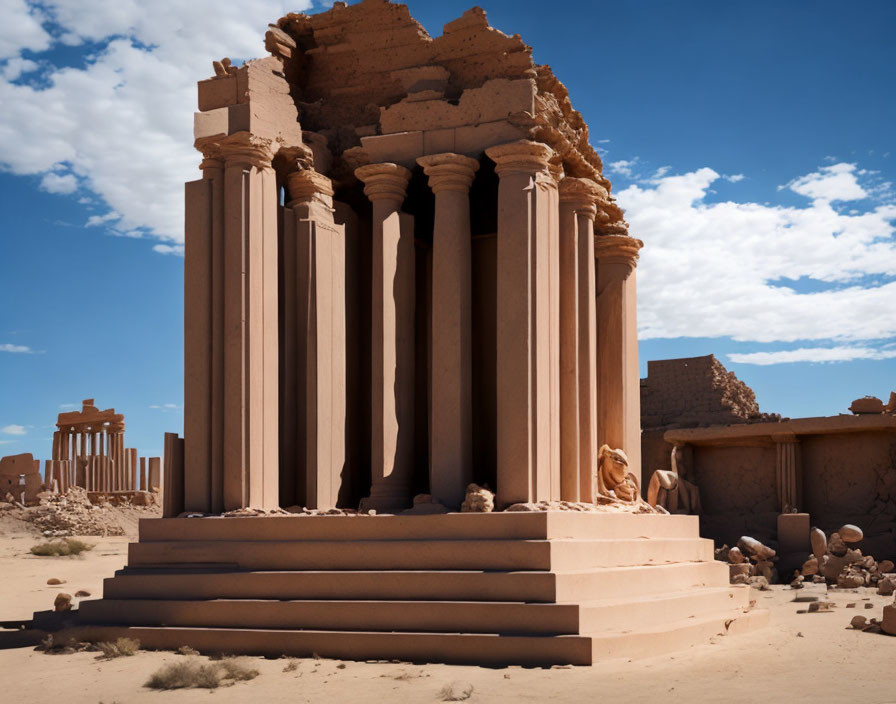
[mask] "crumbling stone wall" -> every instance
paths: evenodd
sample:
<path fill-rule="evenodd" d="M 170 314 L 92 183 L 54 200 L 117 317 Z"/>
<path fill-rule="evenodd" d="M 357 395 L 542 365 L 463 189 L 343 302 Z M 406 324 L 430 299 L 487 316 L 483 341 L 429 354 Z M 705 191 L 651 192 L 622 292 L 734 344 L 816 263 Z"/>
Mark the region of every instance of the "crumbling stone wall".
<path fill-rule="evenodd" d="M 643 428 L 668 427 L 672 426 L 687 427 L 722 424 L 740 423 L 769 418 L 761 414 L 753 391 L 732 372 L 728 371 L 712 354 L 701 357 L 648 361 L 648 377 L 641 380 L 641 408 Z"/>

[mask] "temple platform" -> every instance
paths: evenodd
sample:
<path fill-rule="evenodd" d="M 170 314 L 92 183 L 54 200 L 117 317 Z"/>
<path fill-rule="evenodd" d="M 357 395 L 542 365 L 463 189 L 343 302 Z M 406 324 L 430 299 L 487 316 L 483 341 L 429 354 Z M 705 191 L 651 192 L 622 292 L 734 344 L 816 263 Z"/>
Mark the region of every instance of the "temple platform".
<path fill-rule="evenodd" d="M 143 519 L 138 542 L 130 544 L 128 566 L 105 581 L 103 599 L 82 601 L 60 636 L 99 641 L 125 636 L 139 639 L 144 648 L 174 649 L 186 644 L 202 652 L 282 655 L 486 664 L 589 664 L 598 660 L 650 656 L 703 643 L 716 634 L 737 634 L 766 624 L 768 612 L 750 608 L 750 588 L 728 585 L 728 565 L 713 560 L 712 542 L 698 537 L 698 517 L 562 512 L 419 515 L 415 516 L 273 516 L 269 517 Z M 34 628 L 52 628 L 60 614 L 35 614 Z"/>

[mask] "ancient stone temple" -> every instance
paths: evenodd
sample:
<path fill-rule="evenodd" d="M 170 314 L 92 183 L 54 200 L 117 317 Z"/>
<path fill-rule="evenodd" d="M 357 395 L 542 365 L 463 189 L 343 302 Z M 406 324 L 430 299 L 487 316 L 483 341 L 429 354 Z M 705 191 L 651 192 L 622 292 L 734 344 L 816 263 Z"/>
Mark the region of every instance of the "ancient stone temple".
<path fill-rule="evenodd" d="M 712 544 L 699 538 L 696 517 L 663 515 L 640 498 L 640 437 L 635 274 L 640 241 L 629 235 L 583 121 L 549 67 L 534 65 L 529 46 L 492 28 L 476 7 L 432 37 L 398 3 L 370 0 L 313 15 L 289 14 L 270 27 L 264 42 L 271 56 L 235 68 L 227 59 L 214 63 L 216 76 L 200 82 L 195 134 L 203 177 L 186 185 L 185 438 L 166 438 L 165 518 L 143 522 L 127 568 L 106 582 L 103 600 L 82 601 L 76 624 L 81 638 L 106 640 L 128 632 L 146 646 L 356 658 L 396 658 L 450 662 L 589 663 L 598 658 L 646 655 L 762 624 L 767 613 L 749 610 L 749 590 L 728 586 L 728 567 L 712 560 Z"/>

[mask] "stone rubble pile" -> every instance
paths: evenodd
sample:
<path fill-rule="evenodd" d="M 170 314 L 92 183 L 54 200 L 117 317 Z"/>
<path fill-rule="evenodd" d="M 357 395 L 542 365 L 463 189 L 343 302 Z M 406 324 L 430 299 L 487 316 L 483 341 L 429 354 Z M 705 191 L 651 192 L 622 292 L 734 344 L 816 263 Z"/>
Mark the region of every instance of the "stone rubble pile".
<path fill-rule="evenodd" d="M 729 563 L 730 584 L 747 584 L 763 590 L 778 580 L 778 572 L 775 566 L 777 560 L 776 551 L 770 548 L 754 538 L 747 536 L 742 536 L 738 541 L 737 545 L 729 549 L 726 544 L 715 551 L 715 559 Z"/>
<path fill-rule="evenodd" d="M 858 527 L 847 523 L 827 538 L 822 530 L 813 527 L 810 532 L 812 553 L 804 563 L 794 579 L 812 577 L 813 581 L 822 582 L 842 588 L 877 587 L 879 594 L 888 595 L 896 591 L 896 574 L 891 574 L 894 569 L 894 562 L 887 560 L 877 562 L 872 555 L 863 555 L 861 550 L 850 546 L 862 540 L 864 532 Z"/>
<path fill-rule="evenodd" d="M 100 496 L 101 503 L 92 504 L 85 489 L 73 485 L 64 493 L 40 492 L 37 496 L 37 506 L 26 507 L 19 504 L 0 503 L 0 510 L 13 511 L 16 517 L 37 527 L 46 537 L 62 537 L 75 535 L 88 536 L 117 536 L 124 535 L 126 531 L 121 522 L 121 508 L 143 510 L 154 513 L 154 507 L 147 505 L 135 505 L 128 502 L 120 503 L 117 508 Z"/>

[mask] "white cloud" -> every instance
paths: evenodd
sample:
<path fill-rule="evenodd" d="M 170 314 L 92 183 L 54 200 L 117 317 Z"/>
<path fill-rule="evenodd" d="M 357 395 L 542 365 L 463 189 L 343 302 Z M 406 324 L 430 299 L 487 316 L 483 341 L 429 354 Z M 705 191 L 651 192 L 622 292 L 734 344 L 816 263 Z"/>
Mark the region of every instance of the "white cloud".
<path fill-rule="evenodd" d="M 896 358 L 896 350 L 890 349 L 877 349 L 866 347 L 834 346 L 826 348 L 822 347 L 806 348 L 768 352 L 732 353 L 727 355 L 731 362 L 760 365 L 770 365 L 784 363 L 813 362 L 844 362 L 858 360 L 879 360 Z"/>
<path fill-rule="evenodd" d="M 4 434 L 9 435 L 21 436 L 26 434 L 26 429 L 23 425 L 11 424 L 0 428 L 0 432 Z"/>
<path fill-rule="evenodd" d="M 96 215 L 90 216 L 85 224 L 85 227 L 93 227 L 121 219 L 121 215 L 113 210 L 103 215 Z"/>
<path fill-rule="evenodd" d="M 50 193 L 61 194 L 69 194 L 77 190 L 78 185 L 77 178 L 71 173 L 61 174 L 50 172 L 44 175 L 40 185 L 41 189 Z"/>
<path fill-rule="evenodd" d="M 15 353 L 23 353 L 27 354 L 33 352 L 30 347 L 22 345 L 17 345 L 8 343 L 0 344 L 0 351 L 4 352 Z"/>
<path fill-rule="evenodd" d="M 153 251 L 162 254 L 169 254 L 177 256 L 184 256 L 185 249 L 183 245 L 176 245 L 158 244 L 153 246 Z"/>
<path fill-rule="evenodd" d="M 43 16 L 38 7 L 23 0 L 4 0 L 3 17 L 0 23 L 0 59 L 15 58 L 22 50 L 41 51 L 47 49 L 51 43 L 51 37 L 42 27 Z"/>
<path fill-rule="evenodd" d="M 635 170 L 641 159 L 637 156 L 629 160 L 620 160 L 607 164 L 608 169 L 613 173 L 619 174 L 628 178 L 634 178 Z"/>
<path fill-rule="evenodd" d="M 80 408 L 79 404 L 69 403 L 61 403 L 63 404 L 59 404 L 59 409 L 69 409 Z"/>
<path fill-rule="evenodd" d="M 818 171 L 802 176 L 781 187 L 786 187 L 799 194 L 815 200 L 834 201 L 847 201 L 865 199 L 869 194 L 859 183 L 856 177 L 856 164 L 842 162 L 819 168 Z"/>
<path fill-rule="evenodd" d="M 182 404 L 168 403 L 162 404 L 156 404 L 148 406 L 150 409 L 159 410 L 166 413 L 173 413 L 182 412 L 184 407 Z"/>
<path fill-rule="evenodd" d="M 744 180 L 745 176 L 742 174 L 732 174 L 728 175 L 724 175 L 721 177 L 732 183 L 737 183 Z"/>
<path fill-rule="evenodd" d="M 866 341 L 896 337 L 896 316 L 891 313 L 896 294 L 896 205 L 883 205 L 859 214 L 840 214 L 825 200 L 816 199 L 804 207 L 773 206 L 749 202 L 706 202 L 707 193 L 720 175 L 708 167 L 687 174 L 666 176 L 650 184 L 630 185 L 616 195 L 625 211 L 632 235 L 645 241 L 638 269 L 640 338 L 731 337 L 740 341 L 764 342 L 805 340 Z M 809 290 L 784 286 L 780 280 L 809 281 Z"/>
<path fill-rule="evenodd" d="M 220 3 L 209 0 L 157 0 L 150 11 L 140 0 L 44 0 L 26 5 L 22 0 L 12 0 L 12 8 L 5 8 L 0 37 L 0 55 L 15 58 L 21 49 L 43 51 L 54 41 L 76 46 L 86 41 L 102 43 L 103 48 L 80 67 L 46 67 L 40 85 L 16 84 L 6 77 L 0 79 L 0 142 L 3 146 L 0 164 L 16 174 L 40 175 L 51 171 L 61 162 L 111 209 L 122 216 L 113 226 L 122 232 L 147 231 L 172 246 L 183 243 L 183 182 L 198 178 L 200 157 L 192 147 L 192 116 L 196 108 L 196 82 L 213 74 L 211 62 L 224 56 L 251 58 L 268 55 L 263 46 L 266 25 L 290 11 L 309 8 L 310 0 L 245 0 L 240 3 Z M 57 26 L 65 28 L 66 35 L 51 38 L 39 21 L 44 14 Z"/>
<path fill-rule="evenodd" d="M 19 57 L 15 57 L 5 62 L 0 70 L 0 74 L 6 81 L 14 81 L 21 77 L 23 74 L 35 71 L 40 66 L 37 62 Z"/>

